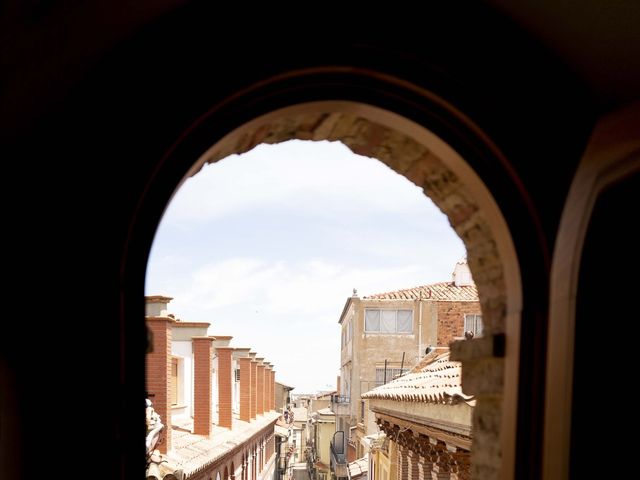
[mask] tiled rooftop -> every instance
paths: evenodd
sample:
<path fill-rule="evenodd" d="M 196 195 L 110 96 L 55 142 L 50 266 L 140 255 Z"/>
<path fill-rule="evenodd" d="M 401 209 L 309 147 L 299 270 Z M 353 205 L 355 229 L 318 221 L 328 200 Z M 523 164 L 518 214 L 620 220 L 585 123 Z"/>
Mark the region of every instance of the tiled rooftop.
<path fill-rule="evenodd" d="M 240 445 L 269 424 L 279 418 L 280 414 L 276 412 L 269 412 L 249 423 L 234 417 L 232 430 L 214 425 L 211 438 L 192 434 L 193 423 L 192 419 L 181 420 L 177 419 L 173 420 L 172 431 L 172 449 L 167 455 L 168 460 L 171 465 L 184 470 L 185 477 L 198 472 L 216 461 L 235 447 Z"/>
<path fill-rule="evenodd" d="M 365 456 L 365 458 L 360 458 L 354 461 L 349 463 L 349 478 L 354 479 L 358 478 L 365 477 L 368 471 L 368 460 Z"/>
<path fill-rule="evenodd" d="M 361 398 L 374 399 L 386 399 L 410 402 L 423 402 L 453 404 L 463 401 L 471 405 L 476 404 L 472 396 L 465 395 L 461 388 L 461 363 L 449 360 L 449 348 L 438 348 L 433 352 L 427 355 L 408 373 L 388 383 L 363 394 Z"/>
<path fill-rule="evenodd" d="M 478 293 L 475 285 L 456 286 L 453 282 L 440 282 L 436 283 L 412 288 L 377 294 L 363 297 L 363 299 L 392 300 L 417 300 L 421 299 L 426 300 L 449 301 L 478 301 Z"/>

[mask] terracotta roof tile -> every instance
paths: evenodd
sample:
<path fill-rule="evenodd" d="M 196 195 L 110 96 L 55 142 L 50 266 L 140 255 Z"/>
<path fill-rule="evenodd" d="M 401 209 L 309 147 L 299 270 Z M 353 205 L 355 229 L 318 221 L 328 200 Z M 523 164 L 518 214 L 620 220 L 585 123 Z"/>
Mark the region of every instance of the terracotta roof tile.
<path fill-rule="evenodd" d="M 426 300 L 449 301 L 478 301 L 478 293 L 475 285 L 456 286 L 453 282 L 440 282 L 437 283 L 389 292 L 376 294 L 363 297 L 363 299 L 390 300 L 417 300 L 421 299 Z"/>
<path fill-rule="evenodd" d="M 361 398 L 374 399 L 382 399 L 415 402 L 423 402 L 453 404 L 463 401 L 471 405 L 476 404 L 472 397 L 463 393 L 461 387 L 461 363 L 449 360 L 449 348 L 440 348 L 424 357 L 410 372 L 388 383 L 363 394 Z"/>
<path fill-rule="evenodd" d="M 355 460 L 355 461 L 349 463 L 348 468 L 349 466 L 349 478 L 354 480 L 362 477 L 366 477 L 368 470 L 369 463 L 368 458 L 364 457 Z"/>
<path fill-rule="evenodd" d="M 233 449 L 241 445 L 265 427 L 278 419 L 278 414 L 274 412 L 269 412 L 264 414 L 263 418 L 259 418 L 250 423 L 234 418 L 232 430 L 214 425 L 211 438 L 190 433 L 193 425 L 191 419 L 174 419 L 172 427 L 172 448 L 167 455 L 167 459 L 171 465 L 184 470 L 185 477 L 201 472 L 224 456 Z"/>

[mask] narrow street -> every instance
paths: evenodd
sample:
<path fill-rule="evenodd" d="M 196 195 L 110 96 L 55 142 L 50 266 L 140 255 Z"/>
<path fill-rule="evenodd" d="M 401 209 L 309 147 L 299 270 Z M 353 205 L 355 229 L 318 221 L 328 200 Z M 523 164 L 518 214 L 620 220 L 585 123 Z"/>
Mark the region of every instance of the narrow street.
<path fill-rule="evenodd" d="M 310 480 L 310 477 L 308 473 L 306 463 L 302 462 L 300 463 L 296 463 L 292 465 L 291 469 L 291 473 L 290 480 Z"/>

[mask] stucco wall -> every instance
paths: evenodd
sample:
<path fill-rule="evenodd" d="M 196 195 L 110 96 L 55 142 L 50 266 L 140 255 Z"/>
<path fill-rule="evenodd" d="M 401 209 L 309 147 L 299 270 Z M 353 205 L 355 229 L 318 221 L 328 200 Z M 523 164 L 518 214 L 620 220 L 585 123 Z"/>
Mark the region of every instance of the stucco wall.
<path fill-rule="evenodd" d="M 193 417 L 193 360 L 192 345 L 191 341 L 174 341 L 172 343 L 172 355 L 179 358 L 179 365 L 178 376 L 182 383 L 179 387 L 179 405 L 185 408 L 172 408 L 172 418 Z"/>

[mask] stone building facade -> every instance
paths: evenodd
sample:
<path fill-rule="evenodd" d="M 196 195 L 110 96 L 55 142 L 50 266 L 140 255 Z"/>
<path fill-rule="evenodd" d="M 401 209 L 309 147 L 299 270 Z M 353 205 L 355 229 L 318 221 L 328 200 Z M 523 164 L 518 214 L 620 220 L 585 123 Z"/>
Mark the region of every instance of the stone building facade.
<path fill-rule="evenodd" d="M 339 321 L 342 327 L 340 393 L 334 396 L 332 408 L 336 415 L 337 430 L 343 430 L 349 441 L 347 451 L 349 460 L 353 461 L 364 454 L 363 438 L 377 431 L 375 420 L 361 394 L 388 382 L 420 361 L 427 351 L 436 347 L 446 347 L 455 340 L 463 339 L 465 331 L 471 329 L 477 338 L 482 336 L 482 317 L 477 290 L 465 261 L 460 261 L 455 267 L 452 280 L 413 288 L 361 297 L 354 295 L 347 300 Z"/>

